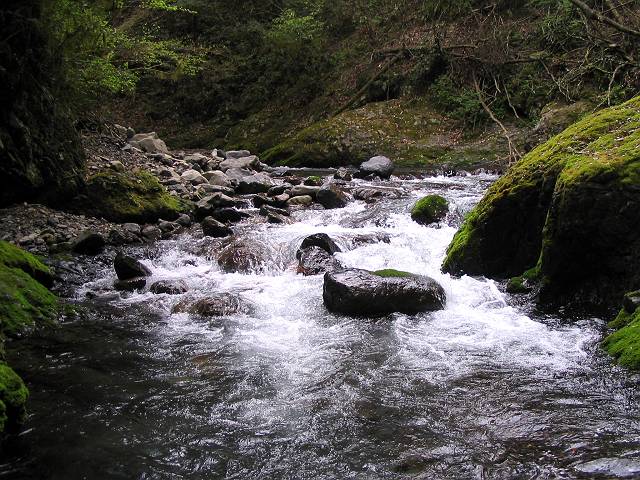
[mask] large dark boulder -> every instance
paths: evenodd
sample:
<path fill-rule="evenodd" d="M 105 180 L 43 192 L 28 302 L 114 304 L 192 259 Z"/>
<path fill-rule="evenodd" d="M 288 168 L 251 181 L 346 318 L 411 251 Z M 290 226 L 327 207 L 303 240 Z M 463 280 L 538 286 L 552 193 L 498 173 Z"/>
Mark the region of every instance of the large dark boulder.
<path fill-rule="evenodd" d="M 348 202 L 348 198 L 344 192 L 335 185 L 331 184 L 326 187 L 321 188 L 316 195 L 316 200 L 326 209 L 344 208 Z"/>
<path fill-rule="evenodd" d="M 147 277 L 151 275 L 150 269 L 134 258 L 124 254 L 122 252 L 118 252 L 114 260 L 114 268 L 119 280 L 128 280 L 141 277 Z"/>
<path fill-rule="evenodd" d="M 308 248 L 313 247 L 318 247 L 322 249 L 331 255 L 332 255 L 341 251 L 340 247 L 325 233 L 317 233 L 304 238 L 297 252 L 296 251 L 296 256 L 299 260 L 303 251 Z"/>
<path fill-rule="evenodd" d="M 382 156 L 375 156 L 360 165 L 358 175 L 359 177 L 376 176 L 387 180 L 393 172 L 395 167 L 392 161 L 388 157 Z"/>
<path fill-rule="evenodd" d="M 301 273 L 306 276 L 311 275 L 316 275 L 337 270 L 342 268 L 342 266 L 338 260 L 331 254 L 321 248 L 316 246 L 312 246 L 301 251 L 300 259 L 299 260 L 298 273 Z"/>
<path fill-rule="evenodd" d="M 442 287 L 434 280 L 428 277 L 392 270 L 386 270 L 375 272 L 358 269 L 348 269 L 325 273 L 324 277 L 323 298 L 326 307 L 333 312 L 357 316 L 377 316 L 398 312 L 412 314 L 443 309 L 446 301 L 446 296 Z"/>
<path fill-rule="evenodd" d="M 468 216 L 448 249 L 442 270 L 456 274 L 484 275 L 496 278 L 508 278 L 526 273 L 527 279 L 536 281 L 539 288 L 538 302 L 549 306 L 567 305 L 591 312 L 610 310 L 618 306 L 625 292 L 637 289 L 640 284 L 640 155 L 640 95 L 622 105 L 606 109 L 585 118 L 529 153 L 490 188 L 484 198 Z"/>
<path fill-rule="evenodd" d="M 36 200 L 51 204 L 58 204 L 77 193 L 83 183 L 84 165 L 85 158 L 78 134 L 73 126 L 71 116 L 60 99 L 55 99 L 55 92 L 62 86 L 55 83 L 59 77 L 59 59 L 55 58 L 56 53 L 49 42 L 42 23 L 41 1 L 36 0 L 2 2 L 0 6 L 0 30 L 2 37 L 0 47 L 0 206 L 26 200 Z"/>

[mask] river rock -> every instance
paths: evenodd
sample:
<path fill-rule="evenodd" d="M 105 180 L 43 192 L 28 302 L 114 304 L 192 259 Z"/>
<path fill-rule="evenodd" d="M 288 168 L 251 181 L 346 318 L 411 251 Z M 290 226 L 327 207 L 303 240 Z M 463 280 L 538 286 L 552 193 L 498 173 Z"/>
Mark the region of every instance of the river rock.
<path fill-rule="evenodd" d="M 283 209 L 275 207 L 268 205 L 263 205 L 260 209 L 259 211 L 260 215 L 267 216 L 270 214 L 274 214 L 288 217 L 291 214 L 285 209 Z"/>
<path fill-rule="evenodd" d="M 310 196 L 306 195 L 302 195 L 300 196 L 296 196 L 287 200 L 287 205 L 292 206 L 309 206 L 314 203 L 313 202 L 313 198 Z"/>
<path fill-rule="evenodd" d="M 212 217 L 206 217 L 201 221 L 202 230 L 204 235 L 215 238 L 220 238 L 228 236 L 233 235 L 233 230 L 222 223 L 218 221 Z"/>
<path fill-rule="evenodd" d="M 376 316 L 399 312 L 409 314 L 443 309 L 446 301 L 444 289 L 434 280 L 429 277 L 410 274 L 405 272 L 383 271 L 378 274 L 366 270 L 356 269 L 347 269 L 328 273 L 324 275 L 323 299 L 326 306 L 330 311 L 350 315 Z"/>
<path fill-rule="evenodd" d="M 196 203 L 196 218 L 203 218 L 207 216 L 211 216 L 214 211 L 221 208 L 233 207 L 242 203 L 220 192 L 216 192 L 202 199 Z"/>
<path fill-rule="evenodd" d="M 263 173 L 257 173 L 252 175 L 244 177 L 238 181 L 238 185 L 236 191 L 241 194 L 245 194 L 266 193 L 273 185 L 273 181 L 269 177 L 269 176 Z"/>
<path fill-rule="evenodd" d="M 325 209 L 343 208 L 347 205 L 348 199 L 345 193 L 336 186 L 332 184 L 322 188 L 317 192 L 316 199 Z"/>
<path fill-rule="evenodd" d="M 245 177 L 250 176 L 254 173 L 250 170 L 239 168 L 230 168 L 225 173 L 231 182 L 232 184 L 236 184 Z"/>
<path fill-rule="evenodd" d="M 220 170 L 225 171 L 232 169 L 244 169 L 255 170 L 259 169 L 259 160 L 257 156 L 253 155 L 249 155 L 249 156 L 237 158 L 230 158 L 228 155 L 227 159 L 220 163 Z M 229 155 L 229 152 L 226 153 Z"/>
<path fill-rule="evenodd" d="M 251 152 L 247 150 L 233 150 L 225 152 L 219 150 L 217 151 L 222 153 L 221 155 L 219 152 L 218 156 L 220 156 L 224 158 L 225 159 L 236 159 L 249 157 L 251 156 Z"/>
<path fill-rule="evenodd" d="M 321 248 L 316 246 L 312 246 L 301 251 L 299 260 L 298 273 L 302 273 L 305 276 L 316 275 L 337 270 L 342 268 L 342 266 L 338 260 L 331 254 Z"/>
<path fill-rule="evenodd" d="M 106 245 L 106 240 L 101 234 L 91 231 L 85 231 L 73 240 L 72 245 L 72 250 L 76 253 L 91 255 L 97 255 L 103 251 Z"/>
<path fill-rule="evenodd" d="M 143 277 L 136 277 L 131 279 L 123 280 L 118 280 L 114 282 L 114 288 L 119 291 L 127 291 L 131 292 L 145 289 L 147 279 Z"/>
<path fill-rule="evenodd" d="M 194 185 L 206 184 L 208 181 L 202 174 L 197 171 L 193 169 L 189 169 L 182 173 L 181 178 L 183 181 Z"/>
<path fill-rule="evenodd" d="M 242 220 L 251 216 L 250 214 L 233 208 L 222 208 L 220 209 L 213 210 L 210 216 L 219 221 L 225 223 L 234 223 L 242 221 Z"/>
<path fill-rule="evenodd" d="M 263 247 L 257 243 L 253 243 L 245 239 L 237 239 L 222 250 L 218 258 L 218 264 L 224 272 L 231 273 L 247 273 L 260 270 L 266 259 L 267 255 Z"/>
<path fill-rule="evenodd" d="M 334 179 L 339 180 L 347 181 L 351 181 L 352 179 L 352 175 L 350 171 L 343 167 L 340 167 L 334 174 Z"/>
<path fill-rule="evenodd" d="M 168 155 L 169 151 L 164 141 L 162 141 L 154 131 L 149 133 L 140 133 L 133 136 L 129 141 L 130 145 L 145 152 L 152 153 L 164 153 Z"/>
<path fill-rule="evenodd" d="M 321 187 L 314 186 L 302 185 L 296 185 L 290 189 L 288 193 L 291 197 L 304 196 L 309 196 L 315 198 Z"/>
<path fill-rule="evenodd" d="M 218 317 L 236 314 L 249 314 L 252 310 L 250 306 L 241 296 L 228 293 L 223 293 L 216 295 L 203 298 L 196 300 L 185 300 L 179 303 L 172 309 L 172 313 L 186 313 L 206 317 Z"/>
<path fill-rule="evenodd" d="M 180 214 L 178 218 L 176 219 L 176 223 L 177 223 L 183 227 L 186 228 L 190 227 L 192 222 L 190 216 L 186 214 Z"/>
<path fill-rule="evenodd" d="M 136 223 L 125 223 L 121 226 L 125 231 L 134 235 L 141 235 L 142 231 L 142 229 L 140 225 Z"/>
<path fill-rule="evenodd" d="M 158 240 L 162 238 L 162 232 L 157 226 L 150 225 L 143 228 L 141 233 L 143 238 L 148 241 L 151 242 Z"/>
<path fill-rule="evenodd" d="M 360 165 L 359 170 L 359 176 L 367 176 L 374 175 L 384 179 L 389 179 L 394 169 L 394 164 L 390 159 L 384 156 L 375 156 Z"/>
<path fill-rule="evenodd" d="M 208 179 L 210 185 L 214 185 L 226 187 L 231 187 L 231 181 L 229 177 L 223 172 L 219 170 L 215 171 L 204 172 L 203 176 Z"/>
<path fill-rule="evenodd" d="M 323 233 L 317 233 L 304 238 L 299 248 L 296 253 L 296 258 L 300 259 L 303 251 L 306 249 L 313 247 L 318 247 L 322 249 L 331 255 L 341 252 L 340 248 L 327 234 Z"/>
<path fill-rule="evenodd" d="M 353 195 L 355 199 L 364 201 L 367 203 L 373 203 L 382 198 L 400 198 L 406 194 L 401 190 L 396 188 L 374 187 L 360 187 L 353 190 Z"/>
<path fill-rule="evenodd" d="M 160 294 L 177 295 L 185 293 L 188 291 L 188 287 L 186 283 L 182 280 L 162 280 L 154 283 L 150 286 L 150 291 L 155 294 Z"/>
<path fill-rule="evenodd" d="M 444 219 L 448 213 L 449 207 L 448 201 L 440 195 L 427 195 L 416 202 L 412 208 L 411 213 L 412 220 L 422 225 L 427 225 L 438 222 Z"/>
<path fill-rule="evenodd" d="M 114 260 L 114 268 L 119 280 L 128 280 L 139 277 L 146 277 L 151 275 L 151 270 L 133 257 L 126 255 L 121 252 L 118 252 Z"/>

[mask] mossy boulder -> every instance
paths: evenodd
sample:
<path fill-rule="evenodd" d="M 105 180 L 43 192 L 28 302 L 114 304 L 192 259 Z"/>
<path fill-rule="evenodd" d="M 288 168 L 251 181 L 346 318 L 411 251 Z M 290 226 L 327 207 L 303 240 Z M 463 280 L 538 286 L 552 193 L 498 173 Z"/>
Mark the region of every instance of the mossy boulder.
<path fill-rule="evenodd" d="M 640 283 L 640 185 L 640 96 L 625 103 L 589 115 L 529 153 L 492 186 L 481 201 L 469 214 L 450 245 L 443 266 L 443 271 L 458 274 L 484 275 L 496 278 L 511 278 L 534 267 L 538 267 L 539 299 L 542 304 L 570 304 L 588 310 L 611 309 L 618 304 L 624 293 Z"/>
<path fill-rule="evenodd" d="M 608 325 L 618 330 L 606 337 L 602 343 L 603 348 L 611 355 L 616 358 L 619 364 L 631 369 L 640 370 L 640 307 L 630 314 L 623 308 L 615 319 Z"/>
<path fill-rule="evenodd" d="M 139 170 L 134 172 L 120 173 L 111 171 L 99 173 L 89 178 L 87 182 L 86 197 L 84 204 L 83 211 L 92 215 L 116 222 L 152 223 L 159 219 L 174 220 L 182 213 L 188 211 L 190 207 L 186 202 L 169 194 L 153 175 L 145 171 Z"/>
<path fill-rule="evenodd" d="M 442 220 L 446 215 L 449 209 L 448 201 L 443 197 L 439 195 L 428 195 L 417 201 L 412 208 L 411 213 L 412 220 L 422 225 L 428 225 Z"/>
<path fill-rule="evenodd" d="M 454 136 L 455 127 L 451 120 L 439 114 L 423 99 L 396 99 L 370 104 L 315 123 L 293 134 L 279 144 L 261 154 L 261 159 L 270 164 L 316 167 L 333 167 L 356 165 L 376 155 L 382 155 L 393 159 L 397 167 L 410 167 L 433 171 L 458 170 L 473 170 L 479 168 L 498 168 L 506 148 L 499 136 L 484 132 L 482 139 L 468 139 L 464 143 Z"/>
<path fill-rule="evenodd" d="M 0 363 L 0 432 L 16 427 L 23 421 L 26 414 L 26 404 L 29 394 L 29 392 L 22 379 L 5 363 Z"/>
<path fill-rule="evenodd" d="M 26 328 L 39 324 L 50 324 L 57 318 L 60 307 L 57 297 L 46 288 L 40 280 L 50 285 L 52 277 L 48 268 L 34 256 L 6 242 L 0 241 L 0 334 L 16 335 Z"/>

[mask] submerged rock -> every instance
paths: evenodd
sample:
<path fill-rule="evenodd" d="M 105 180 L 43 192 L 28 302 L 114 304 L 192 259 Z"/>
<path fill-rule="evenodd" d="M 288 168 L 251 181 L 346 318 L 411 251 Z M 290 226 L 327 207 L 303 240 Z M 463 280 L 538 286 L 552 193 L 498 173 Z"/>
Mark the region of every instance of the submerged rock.
<path fill-rule="evenodd" d="M 440 221 L 445 218 L 449 209 L 448 201 L 440 195 L 428 195 L 416 202 L 412 208 L 411 213 L 412 220 L 422 225 L 428 225 Z"/>
<path fill-rule="evenodd" d="M 510 278 L 536 267 L 536 280 L 540 287 L 538 302 L 549 305 L 567 305 L 584 310 L 596 312 L 615 308 L 625 292 L 638 288 L 640 284 L 640 188 L 637 183 L 640 176 L 640 95 L 626 103 L 600 111 L 581 120 L 560 134 L 530 152 L 489 188 L 485 196 L 468 216 L 448 248 L 442 270 L 456 274 L 483 275 L 495 278 Z"/>
<path fill-rule="evenodd" d="M 324 278 L 323 299 L 326 306 L 330 311 L 349 315 L 362 316 L 375 316 L 398 312 L 409 314 L 443 309 L 446 301 L 444 289 L 434 280 L 428 277 L 392 270 L 387 270 L 376 272 L 358 269 L 348 269 L 326 273 Z"/>
<path fill-rule="evenodd" d="M 207 317 L 217 317 L 235 314 L 248 314 L 252 311 L 251 307 L 241 296 L 228 293 L 224 293 L 195 300 L 185 300 L 179 303 L 173 308 L 172 313 L 187 313 Z"/>
<path fill-rule="evenodd" d="M 245 239 L 239 239 L 234 241 L 222 250 L 218 258 L 218 263 L 224 272 L 233 273 L 246 273 L 259 270 L 266 260 L 266 254 L 263 247 L 256 243 L 252 243 Z"/>
<path fill-rule="evenodd" d="M 188 287 L 186 283 L 182 280 L 162 280 L 154 283 L 150 286 L 150 291 L 155 294 L 160 294 L 177 295 L 185 293 L 188 291 Z"/>
<path fill-rule="evenodd" d="M 114 260 L 114 268 L 119 280 L 127 280 L 139 277 L 146 277 L 151 275 L 151 270 L 133 257 L 126 255 L 121 252 L 118 252 Z"/>

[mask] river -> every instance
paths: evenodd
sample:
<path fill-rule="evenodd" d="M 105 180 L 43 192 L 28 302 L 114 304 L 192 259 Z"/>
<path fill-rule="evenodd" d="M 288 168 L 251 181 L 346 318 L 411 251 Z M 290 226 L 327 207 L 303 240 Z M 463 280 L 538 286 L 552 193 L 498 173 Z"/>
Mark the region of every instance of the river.
<path fill-rule="evenodd" d="M 597 348 L 606 324 L 601 319 L 542 314 L 525 301 L 504 293 L 504 285 L 484 278 L 454 278 L 439 271 L 446 248 L 462 219 L 496 177 L 481 175 L 384 182 L 405 192 L 400 198 L 387 198 L 370 205 L 354 201 L 344 209 L 296 211 L 294 225 L 246 223 L 235 232 L 263 253 L 251 274 L 222 273 L 214 260 L 221 241 L 201 238 L 194 232 L 150 246 L 127 249 L 153 270 L 153 280 L 181 278 L 190 286 L 189 297 L 226 292 L 239 293 L 252 304 L 252 314 L 209 319 L 169 313 L 181 297 L 143 293 L 120 295 L 113 291 L 112 253 L 81 260 L 66 292 L 80 308 L 54 331 L 12 343 L 9 360 L 31 388 L 30 415 L 22 433 L 5 443 L 0 478 L 49 479 L 219 479 L 403 479 L 523 479 L 640 477 L 640 417 L 636 376 L 617 367 Z M 446 310 L 412 316 L 397 314 L 381 318 L 350 318 L 328 313 L 322 302 L 322 277 L 296 275 L 295 251 L 305 235 L 327 232 L 344 251 L 336 255 L 345 266 L 372 269 L 393 268 L 431 276 L 443 285 L 448 296 Z M 411 221 L 409 207 L 426 193 L 442 193 L 453 205 L 445 224 L 425 228 Z"/>

